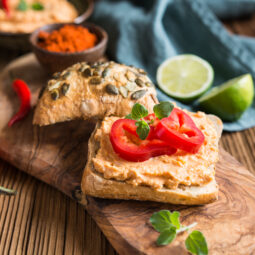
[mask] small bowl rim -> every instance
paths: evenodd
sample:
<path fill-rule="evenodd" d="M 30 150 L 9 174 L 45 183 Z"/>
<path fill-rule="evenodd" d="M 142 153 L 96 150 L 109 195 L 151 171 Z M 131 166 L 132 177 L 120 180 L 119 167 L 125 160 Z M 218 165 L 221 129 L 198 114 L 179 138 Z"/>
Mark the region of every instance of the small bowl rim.
<path fill-rule="evenodd" d="M 94 0 L 86 0 L 88 3 L 88 7 L 85 12 L 78 16 L 74 19 L 73 24 L 75 24 L 79 25 L 83 23 L 92 15 L 94 8 Z M 0 31 L 0 36 L 11 36 L 15 37 L 24 36 L 30 36 L 33 32 L 37 30 L 37 29 L 31 32 L 25 33 L 20 32 L 14 33 L 16 32 L 6 32 Z M 52 23 L 50 24 L 46 24 L 42 26 L 44 26 L 56 24 L 62 24 L 60 23 Z M 65 24 L 70 24 L 68 23 L 62 23 Z M 75 8 L 76 10 L 78 9 L 76 8 Z"/>
<path fill-rule="evenodd" d="M 29 41 L 32 46 L 33 47 L 42 52 L 45 54 L 48 54 L 56 56 L 76 56 L 78 55 L 90 53 L 95 51 L 107 44 L 108 40 L 108 35 L 106 31 L 101 27 L 92 23 L 88 22 L 84 22 L 80 24 L 72 23 L 57 23 L 45 25 L 41 27 L 40 27 L 30 34 Z M 44 28 L 50 28 L 54 26 L 58 27 L 56 28 L 58 29 L 66 25 L 83 26 L 83 27 L 88 28 L 92 27 L 94 28 L 101 33 L 102 37 L 98 43 L 93 47 L 82 51 L 74 52 L 56 52 L 47 50 L 37 45 L 37 41 L 38 35 L 40 31 L 45 31 L 46 29 Z"/>

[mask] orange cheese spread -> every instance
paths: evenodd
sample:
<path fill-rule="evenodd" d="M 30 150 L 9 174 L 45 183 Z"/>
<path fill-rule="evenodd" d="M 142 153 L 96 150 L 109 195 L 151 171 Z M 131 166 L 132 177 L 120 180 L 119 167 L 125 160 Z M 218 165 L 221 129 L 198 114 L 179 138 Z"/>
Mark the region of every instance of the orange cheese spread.
<path fill-rule="evenodd" d="M 69 1 L 65 0 L 42 0 L 38 1 L 34 0 L 26 0 L 27 10 L 19 10 L 18 7 L 21 0 L 9 0 L 7 1 L 10 12 L 9 17 L 4 10 L 0 8 L 0 32 L 19 33 L 31 33 L 36 29 L 42 26 L 47 24 L 58 23 L 62 23 L 73 22 L 78 15 L 78 12 L 74 6 Z M 43 5 L 43 10 L 35 10 L 30 7 L 35 3 L 39 3 Z"/>
<path fill-rule="evenodd" d="M 142 163 L 136 162 L 129 162 L 119 157 L 114 151 L 110 142 L 109 135 L 113 122 L 119 118 L 115 117 L 106 117 L 101 126 L 96 132 L 95 137 L 95 141 L 99 143 L 100 147 L 93 159 L 94 170 L 104 175 L 104 179 L 113 179 L 135 185 L 145 185 L 157 189 L 164 188 L 175 189 L 179 187 L 179 185 L 192 186 L 201 186 L 210 182 L 214 177 L 215 173 L 214 168 L 215 164 L 218 160 L 218 139 L 217 132 L 212 121 L 202 112 L 193 113 L 187 112 L 191 117 L 198 127 L 203 133 L 205 137 L 204 142 L 197 154 L 192 154 L 179 150 L 175 154 L 170 156 L 166 155 L 152 158 Z"/>

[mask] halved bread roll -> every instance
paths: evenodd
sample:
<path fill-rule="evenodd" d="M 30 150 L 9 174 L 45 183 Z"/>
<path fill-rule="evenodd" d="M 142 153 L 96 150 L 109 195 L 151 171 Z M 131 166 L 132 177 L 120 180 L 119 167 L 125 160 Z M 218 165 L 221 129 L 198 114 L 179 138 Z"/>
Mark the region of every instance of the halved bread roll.
<path fill-rule="evenodd" d="M 78 63 L 68 68 L 61 73 L 54 74 L 52 78 L 48 83 L 36 107 L 33 120 L 33 124 L 42 126 L 75 119 L 102 119 L 106 116 L 114 115 L 115 116 L 125 116 L 130 112 L 134 103 L 138 102 L 142 104 L 151 112 L 155 103 L 159 103 L 156 97 L 156 91 L 151 81 L 143 70 L 136 68 L 113 62 L 105 62 L 103 63 L 94 63 L 92 66 L 87 63 Z"/>
<path fill-rule="evenodd" d="M 150 182 L 139 180 L 139 182 L 132 180 L 132 174 L 126 177 L 119 174 L 118 170 L 121 169 L 123 159 L 115 159 L 110 165 L 112 166 L 115 172 L 110 174 L 106 173 L 105 169 L 109 164 L 103 165 L 104 160 L 109 160 L 108 154 L 114 153 L 111 149 L 107 149 L 107 153 L 101 155 L 105 155 L 101 162 L 96 161 L 97 156 L 100 152 L 100 148 L 106 144 L 102 142 L 102 136 L 106 137 L 109 134 L 97 132 L 107 121 L 108 117 L 102 122 L 98 122 L 96 127 L 89 141 L 88 160 L 84 172 L 81 185 L 84 194 L 97 197 L 113 199 L 122 199 L 147 200 L 168 203 L 177 204 L 196 205 L 209 203 L 217 200 L 218 194 L 218 186 L 215 180 L 215 167 L 218 157 L 218 150 L 215 158 L 207 168 L 205 171 L 208 178 L 205 178 L 206 182 L 200 185 L 193 185 L 191 182 L 189 186 L 183 183 L 188 181 L 189 177 L 178 183 L 178 185 L 172 188 L 164 185 L 158 188 L 151 186 Z M 207 138 L 207 142 L 213 142 L 212 146 L 217 150 L 219 138 L 220 138 L 223 126 L 221 120 L 217 117 L 213 115 L 204 115 L 204 116 L 208 122 L 208 128 L 214 130 L 211 134 L 216 138 L 211 140 Z M 132 167 L 136 167 L 139 169 L 146 168 L 146 164 L 150 163 L 140 162 L 132 162 Z M 152 167 L 157 168 L 156 161 L 152 161 Z M 205 163 L 201 157 L 200 163 L 203 164 Z M 198 175 L 201 175 L 201 170 L 199 170 Z M 173 156 L 165 156 L 169 158 Z M 172 167 L 170 163 L 168 167 Z M 115 155 L 114 157 L 119 157 Z"/>

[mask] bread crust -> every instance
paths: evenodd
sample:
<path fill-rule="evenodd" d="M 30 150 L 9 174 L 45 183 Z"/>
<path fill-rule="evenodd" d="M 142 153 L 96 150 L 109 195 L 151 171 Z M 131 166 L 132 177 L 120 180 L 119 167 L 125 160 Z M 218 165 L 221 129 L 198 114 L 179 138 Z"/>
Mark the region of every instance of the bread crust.
<path fill-rule="evenodd" d="M 89 120 L 94 119 L 100 120 L 107 116 L 116 116 L 123 117 L 129 113 L 136 102 L 143 104 L 151 113 L 154 105 L 158 102 L 155 88 L 150 79 L 145 74 L 143 70 L 128 66 L 112 62 L 107 62 L 97 65 L 93 64 L 92 66 L 84 62 L 85 63 L 78 63 L 68 68 L 61 73 L 53 75 L 54 78 L 49 81 L 38 102 L 34 113 L 33 124 L 42 126 L 77 119 Z M 83 73 L 87 70 L 90 70 L 91 74 L 87 76 Z M 102 74 L 108 69 L 108 73 L 106 76 Z M 64 95 L 63 92 L 63 87 L 67 88 Z M 92 84 L 96 82 L 98 84 Z"/>
<path fill-rule="evenodd" d="M 94 131 L 89 141 L 88 156 L 88 160 L 84 172 L 81 185 L 83 194 L 97 197 L 113 199 L 138 200 L 144 200 L 175 204 L 196 205 L 210 203 L 218 199 L 218 186 L 214 178 L 210 183 L 203 186 L 195 186 L 187 187 L 183 186 L 173 190 L 165 188 L 159 189 L 155 189 L 145 186 L 135 186 L 119 181 L 105 179 L 102 174 L 95 171 L 93 166 L 92 159 L 96 154 L 98 145 L 94 139 L 94 135 L 96 131 L 100 126 L 102 122 L 98 122 Z M 206 115 L 214 124 L 218 134 L 218 138 L 220 138 L 223 126 L 221 120 L 217 117 L 213 115 Z M 216 166 L 209 166 L 213 168 Z"/>

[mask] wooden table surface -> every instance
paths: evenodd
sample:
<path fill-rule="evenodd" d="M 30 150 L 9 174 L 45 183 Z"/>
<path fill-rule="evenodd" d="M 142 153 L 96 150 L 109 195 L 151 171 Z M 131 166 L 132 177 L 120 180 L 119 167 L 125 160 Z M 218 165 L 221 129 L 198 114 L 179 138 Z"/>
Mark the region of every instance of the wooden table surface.
<path fill-rule="evenodd" d="M 0 195 L 0 255 L 25 254 L 38 254 L 57 255 L 62 254 L 73 255 L 85 254 L 92 255 L 110 255 L 117 254 L 92 219 L 81 206 L 55 189 L 18 170 L 0 159 L 0 185 L 18 190 L 18 193 L 15 197 L 11 197 Z M 224 133 L 220 144 L 231 154 L 251 171 L 255 175 L 255 127 L 241 132 L 229 133 Z M 250 36 L 255 36 L 255 15 L 244 19 L 225 21 L 226 28 L 237 34 L 242 34 Z M 4 49 L 0 49 L 0 71 L 10 61 L 16 58 L 21 53 L 11 51 Z"/>

